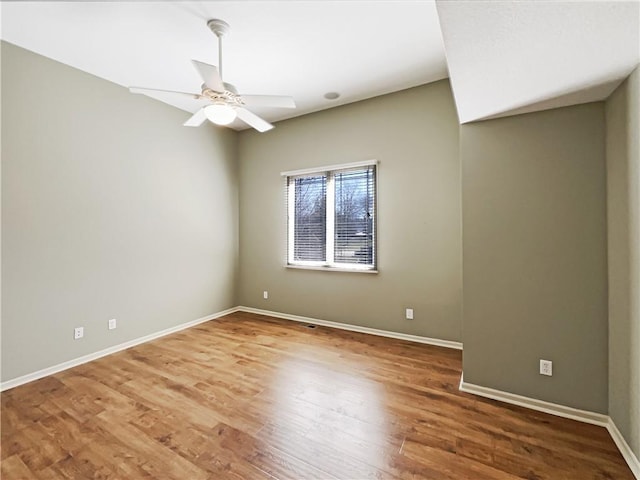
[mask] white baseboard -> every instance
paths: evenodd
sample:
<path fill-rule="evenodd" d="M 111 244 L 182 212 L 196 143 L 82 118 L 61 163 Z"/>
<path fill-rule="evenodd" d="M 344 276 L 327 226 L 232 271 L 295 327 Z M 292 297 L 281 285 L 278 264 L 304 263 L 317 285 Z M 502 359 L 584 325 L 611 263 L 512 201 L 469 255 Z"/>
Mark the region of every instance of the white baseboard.
<path fill-rule="evenodd" d="M 609 421 L 606 427 L 617 447 L 630 468 L 636 479 L 640 480 L 640 462 L 638 458 L 634 453 L 629 445 L 618 429 L 613 420 L 609 417 Z"/>
<path fill-rule="evenodd" d="M 459 390 L 465 392 L 546 413 L 586 423 L 605 427 L 637 480 L 640 480 L 640 463 L 637 458 L 611 418 L 607 415 L 583 410 L 506 392 L 465 382 L 461 377 Z"/>
<path fill-rule="evenodd" d="M 553 403 L 498 390 L 473 384 L 467 383 L 461 380 L 459 390 L 465 392 L 515 405 L 524 407 L 538 411 L 595 425 L 606 427 L 609 421 L 609 416 L 602 414 L 588 411 Z"/>
<path fill-rule="evenodd" d="M 438 339 L 383 330 L 330 321 L 313 318 L 265 310 L 258 309 L 250 307 L 239 306 L 236 311 L 241 311 L 305 323 L 318 325 L 350 331 L 403 340 L 425 344 L 461 350 L 463 347 L 462 343 L 458 342 Z"/>
<path fill-rule="evenodd" d="M 4 391 L 59 372 L 100 358 L 153 340 L 200 324 L 223 316 L 238 311 L 237 306 L 229 309 L 194 320 L 138 338 L 86 355 L 34 372 L 0 383 L 0 391 Z"/>

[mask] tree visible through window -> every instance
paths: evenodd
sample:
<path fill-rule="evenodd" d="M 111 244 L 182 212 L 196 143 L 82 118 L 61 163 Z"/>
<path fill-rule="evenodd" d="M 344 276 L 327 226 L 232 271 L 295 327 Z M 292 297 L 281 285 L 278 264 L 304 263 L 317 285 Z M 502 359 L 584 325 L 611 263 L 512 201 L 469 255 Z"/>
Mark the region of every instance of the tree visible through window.
<path fill-rule="evenodd" d="M 376 167 L 374 163 L 360 166 L 287 176 L 288 228 L 288 263 L 294 265 L 321 266 L 347 269 L 372 270 L 376 268 L 375 227 Z"/>
<path fill-rule="evenodd" d="M 326 176 L 299 177 L 294 180 L 295 185 L 294 250 L 294 261 L 326 261 Z"/>

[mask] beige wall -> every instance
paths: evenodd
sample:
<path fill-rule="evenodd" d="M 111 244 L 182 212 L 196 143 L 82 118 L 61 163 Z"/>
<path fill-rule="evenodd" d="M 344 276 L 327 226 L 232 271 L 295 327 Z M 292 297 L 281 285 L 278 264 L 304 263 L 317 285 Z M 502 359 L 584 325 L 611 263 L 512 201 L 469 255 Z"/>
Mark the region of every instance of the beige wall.
<path fill-rule="evenodd" d="M 604 103 L 593 103 L 460 126 L 463 198 L 464 381 L 470 383 L 596 412 L 607 413 L 607 290 L 604 131 Z M 553 360 L 553 377 L 539 376 L 539 359 Z"/>
<path fill-rule="evenodd" d="M 133 96 L 124 88 L 2 42 L 2 381 L 7 380 L 235 306 L 234 284 L 237 267 L 237 224 L 236 133 L 211 127 L 190 130 L 180 126 L 188 114 L 142 96 Z M 73 327 L 85 326 L 85 339 L 73 341 Z M 107 320 L 117 317 L 118 329 L 108 332 Z"/>
<path fill-rule="evenodd" d="M 640 458 L 640 147 L 639 143 L 640 129 L 640 72 L 638 69 L 618 88 L 606 102 L 607 135 L 606 140 L 607 162 L 609 301 L 609 413 L 637 457 Z"/>
<path fill-rule="evenodd" d="M 240 277 L 238 297 L 241 305 L 369 327 L 450 340 L 461 340 L 461 282 L 460 175 L 458 148 L 458 124 L 449 82 L 442 81 L 420 87 L 278 123 L 277 128 L 267 134 L 245 131 L 241 133 L 239 147 L 240 173 Z M 347 273 L 286 269 L 286 215 L 282 171 L 352 162 L 376 158 L 380 162 L 378 169 L 378 274 Z M 415 320 L 404 320 L 405 307 L 415 308 Z M 269 300 L 262 299 L 263 290 L 269 291 Z"/>

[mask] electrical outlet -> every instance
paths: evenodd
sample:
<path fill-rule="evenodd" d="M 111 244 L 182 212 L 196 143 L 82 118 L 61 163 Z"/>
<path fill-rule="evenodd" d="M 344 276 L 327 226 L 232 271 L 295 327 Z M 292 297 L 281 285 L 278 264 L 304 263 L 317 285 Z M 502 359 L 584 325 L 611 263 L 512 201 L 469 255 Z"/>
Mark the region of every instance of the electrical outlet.
<path fill-rule="evenodd" d="M 552 376 L 552 361 L 540 359 L 540 370 L 539 372 L 541 375 Z"/>
<path fill-rule="evenodd" d="M 116 329 L 117 325 L 117 323 L 116 319 L 110 319 L 108 322 L 108 329 L 111 330 Z"/>
<path fill-rule="evenodd" d="M 268 295 L 268 291 L 264 291 L 263 293 L 263 297 L 264 299 L 268 299 L 269 293 Z"/>
<path fill-rule="evenodd" d="M 84 332 L 84 331 L 83 327 L 75 327 L 74 330 L 74 339 L 76 340 L 82 338 L 83 338 Z"/>
<path fill-rule="evenodd" d="M 412 320 L 414 317 L 414 312 L 412 308 L 406 308 L 406 319 L 408 319 Z"/>

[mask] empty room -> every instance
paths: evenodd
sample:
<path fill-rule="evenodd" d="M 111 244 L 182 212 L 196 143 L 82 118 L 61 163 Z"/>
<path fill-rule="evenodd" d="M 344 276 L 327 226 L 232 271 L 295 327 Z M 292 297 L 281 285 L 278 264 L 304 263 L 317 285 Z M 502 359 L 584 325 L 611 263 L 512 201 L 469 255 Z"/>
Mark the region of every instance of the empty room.
<path fill-rule="evenodd" d="M 0 367 L 1 479 L 229 479 L 640 480 L 640 1 L 364 0 L 0 2 L 1 284 Z"/>

